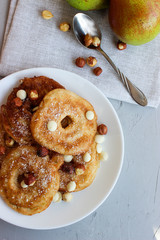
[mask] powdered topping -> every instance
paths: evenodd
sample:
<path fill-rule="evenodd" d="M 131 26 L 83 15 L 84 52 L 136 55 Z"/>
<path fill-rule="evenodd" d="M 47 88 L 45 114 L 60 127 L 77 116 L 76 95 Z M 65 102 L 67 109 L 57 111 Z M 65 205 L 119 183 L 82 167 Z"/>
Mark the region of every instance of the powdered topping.
<path fill-rule="evenodd" d="M 10 203 L 10 204 L 27 208 L 33 206 L 37 204 L 39 205 L 41 201 L 41 197 L 43 200 L 50 193 L 51 189 L 57 191 L 59 183 L 56 178 L 55 171 L 54 163 L 50 162 L 49 156 L 44 157 L 42 162 L 42 158 L 37 156 L 37 149 L 33 147 L 23 146 L 11 151 L 3 163 L 3 168 L 2 168 L 0 180 L 2 184 L 2 188 L 5 193 L 5 196 Z M 29 185 L 33 187 L 26 187 L 27 183 L 24 179 L 25 175 L 29 176 L 29 174 L 34 175 L 35 179 L 34 185 Z"/>

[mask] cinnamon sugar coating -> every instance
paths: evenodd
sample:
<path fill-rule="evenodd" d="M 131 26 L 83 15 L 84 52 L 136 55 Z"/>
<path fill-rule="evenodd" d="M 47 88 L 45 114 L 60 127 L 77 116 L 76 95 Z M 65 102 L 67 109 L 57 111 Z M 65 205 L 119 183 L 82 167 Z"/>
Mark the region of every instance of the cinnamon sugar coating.
<path fill-rule="evenodd" d="M 6 131 L 14 140 L 20 144 L 30 144 L 34 141 L 31 134 L 30 128 L 30 124 L 33 112 L 32 110 L 39 105 L 45 95 L 50 91 L 57 88 L 64 88 L 64 87 L 54 80 L 44 76 L 40 76 L 36 77 L 30 78 L 25 78 L 21 80 L 21 84 L 17 87 L 13 89 L 13 90 L 8 97 L 7 102 L 6 104 L 2 105 L 1 109 L 2 115 L 2 119 L 3 125 Z M 16 106 L 14 101 L 17 96 L 16 97 L 17 92 L 22 89 L 25 90 L 27 94 L 27 98 L 23 100 L 23 104 L 20 106 Z M 29 96 L 31 91 L 35 91 L 39 94 L 37 99 L 33 99 Z"/>
<path fill-rule="evenodd" d="M 35 147 L 27 146 L 20 146 L 20 147 L 13 149 L 5 158 L 2 164 L 0 174 L 0 193 L 5 202 L 13 209 L 23 214 L 28 215 L 32 215 L 44 211 L 50 204 L 59 187 L 59 175 L 55 166 L 54 162 L 50 160 L 49 156 L 42 158 L 37 156 L 37 150 Z M 33 174 L 36 180 L 34 185 L 26 188 L 21 188 L 21 181 L 23 180 L 23 176 L 28 173 Z"/>
<path fill-rule="evenodd" d="M 38 110 L 34 114 L 31 121 L 31 131 L 34 138 L 40 145 L 44 146 L 49 149 L 65 155 L 74 155 L 82 153 L 88 150 L 93 142 L 97 129 L 97 117 L 93 107 L 88 101 L 74 93 L 68 90 L 64 89 L 56 89 L 49 92 L 43 99 Z M 51 120 L 57 123 L 57 129 L 54 131 L 49 131 L 46 124 Z M 86 117 L 86 112 L 90 110 L 90 111 L 94 112 L 94 119 L 89 121 Z M 68 117 L 70 120 L 68 125 L 62 126 L 62 122 Z"/>
<path fill-rule="evenodd" d="M 63 163 L 60 168 L 59 170 L 60 178 L 60 184 L 59 191 L 66 192 L 67 192 L 67 185 L 70 181 L 74 181 L 76 184 L 76 189 L 74 190 L 75 192 L 80 191 L 86 188 L 91 185 L 96 176 L 97 171 L 99 166 L 99 159 L 96 152 L 96 145 L 94 142 L 88 151 L 88 152 L 91 156 L 91 161 L 86 163 L 84 162 L 83 157 L 84 153 L 77 155 L 74 156 L 72 161 L 69 163 Z M 53 159 L 54 163 L 58 158 L 58 162 L 59 162 L 61 158 L 61 163 L 62 163 L 64 158 L 63 155 L 58 154 L 60 155 L 54 155 Z M 76 173 L 76 169 L 78 168 L 82 168 L 84 170 L 82 174 L 81 175 L 77 175 Z"/>

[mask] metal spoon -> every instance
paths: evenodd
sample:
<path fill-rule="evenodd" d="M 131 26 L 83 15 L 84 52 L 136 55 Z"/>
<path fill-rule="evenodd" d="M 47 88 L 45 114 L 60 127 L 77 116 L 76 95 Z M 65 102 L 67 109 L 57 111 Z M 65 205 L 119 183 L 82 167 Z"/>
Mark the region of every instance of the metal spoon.
<path fill-rule="evenodd" d="M 84 37 L 87 33 L 88 34 L 93 37 L 93 36 L 97 36 L 100 40 L 100 42 L 102 38 L 100 29 L 99 28 L 96 24 L 93 19 L 91 19 L 88 15 L 81 13 L 79 13 L 75 15 L 73 19 L 73 30 L 76 37 L 79 42 L 85 47 L 86 47 L 84 43 Z M 86 48 L 94 49 L 101 53 L 111 65 L 115 71 L 116 71 L 120 78 L 122 82 L 123 83 L 133 99 L 139 104 L 143 106 L 146 106 L 147 104 L 147 99 L 141 90 L 136 87 L 116 66 L 110 58 L 102 49 L 100 46 L 96 47 L 95 47 L 92 45 Z"/>

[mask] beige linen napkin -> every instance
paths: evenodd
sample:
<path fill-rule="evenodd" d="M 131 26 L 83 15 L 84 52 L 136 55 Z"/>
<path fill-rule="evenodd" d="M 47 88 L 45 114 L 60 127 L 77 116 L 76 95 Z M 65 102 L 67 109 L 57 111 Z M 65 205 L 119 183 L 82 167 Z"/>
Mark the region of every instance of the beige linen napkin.
<path fill-rule="evenodd" d="M 108 98 L 111 98 L 134 103 L 132 99 L 114 71 L 107 61 L 100 54 L 94 50 L 89 50 L 82 47 L 75 39 L 72 29 L 68 32 L 63 32 L 59 30 L 59 24 L 64 21 L 72 23 L 73 16 L 80 11 L 73 8 L 64 0 L 11 0 L 10 9 L 5 34 L 0 63 L 0 75 L 5 76 L 19 70 L 35 67 L 53 67 L 67 70 L 78 74 L 87 79 L 97 86 Z M 140 46 L 132 46 L 128 45 L 126 50 L 120 51 L 116 48 L 116 44 L 117 40 L 110 28 L 108 22 L 107 10 L 96 11 L 84 12 L 95 20 L 100 27 L 103 35 L 102 42 L 102 47 L 121 70 L 130 80 L 144 92 L 148 99 L 148 105 L 152 107 L 158 107 L 160 100 L 160 35 L 151 42 Z M 85 57 L 92 56 L 96 57 L 98 61 L 97 66 L 100 66 L 103 70 L 102 74 L 98 77 L 93 74 L 93 70 L 87 65 L 82 69 L 78 68 L 74 62 L 78 56 Z M 54 16 L 51 20 L 44 20 L 41 16 L 41 12 L 45 9 L 50 10 Z"/>

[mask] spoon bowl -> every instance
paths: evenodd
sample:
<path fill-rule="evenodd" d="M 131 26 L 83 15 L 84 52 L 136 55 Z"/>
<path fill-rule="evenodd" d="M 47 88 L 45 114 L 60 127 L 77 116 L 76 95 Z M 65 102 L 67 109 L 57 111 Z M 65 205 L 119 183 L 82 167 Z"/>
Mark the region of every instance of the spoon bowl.
<path fill-rule="evenodd" d="M 79 13 L 75 15 L 73 19 L 73 30 L 76 37 L 79 42 L 80 43 L 85 47 L 86 47 L 84 43 L 84 37 L 87 33 L 88 34 L 92 37 L 97 36 L 100 40 L 102 39 L 102 35 L 100 30 L 98 26 L 96 24 L 94 20 L 92 19 L 87 15 L 82 13 Z M 95 46 L 91 45 L 88 47 L 86 48 L 92 48 L 90 49 L 96 48 Z"/>
<path fill-rule="evenodd" d="M 143 92 L 138 88 L 121 72 L 119 68 L 116 67 L 116 66 L 109 56 L 102 50 L 101 45 L 100 45 L 97 47 L 96 47 L 92 44 L 87 47 L 85 45 L 84 38 L 85 40 L 85 35 L 89 34 L 92 37 L 98 37 L 101 44 L 102 39 L 102 35 L 100 30 L 98 26 L 96 24 L 94 20 L 87 15 L 82 13 L 78 13 L 74 16 L 73 21 L 73 29 L 75 36 L 79 43 L 85 47 L 90 49 L 94 49 L 101 53 L 110 64 L 112 67 L 117 73 L 120 79 L 135 102 L 142 106 L 146 106 L 147 104 L 147 99 Z"/>

